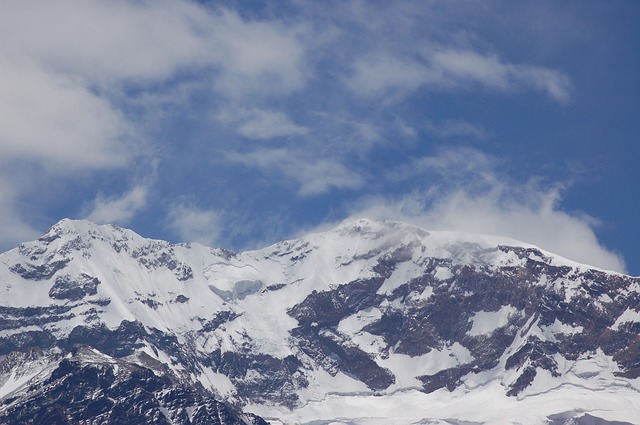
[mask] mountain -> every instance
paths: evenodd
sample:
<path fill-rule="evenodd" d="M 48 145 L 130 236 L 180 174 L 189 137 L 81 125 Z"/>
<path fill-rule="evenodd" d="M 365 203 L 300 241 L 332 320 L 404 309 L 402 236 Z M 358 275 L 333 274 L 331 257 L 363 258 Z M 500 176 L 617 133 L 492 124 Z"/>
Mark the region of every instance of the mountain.
<path fill-rule="evenodd" d="M 511 239 L 449 232 L 431 232 L 398 222 L 349 220 L 332 230 L 278 243 L 260 250 L 236 253 L 195 244 L 176 244 L 144 238 L 127 229 L 63 219 L 40 238 L 0 255 L 0 423 L 77 423 L 260 423 L 260 416 L 272 424 L 506 423 L 597 424 L 638 423 L 640 408 L 640 279 L 579 264 Z"/>

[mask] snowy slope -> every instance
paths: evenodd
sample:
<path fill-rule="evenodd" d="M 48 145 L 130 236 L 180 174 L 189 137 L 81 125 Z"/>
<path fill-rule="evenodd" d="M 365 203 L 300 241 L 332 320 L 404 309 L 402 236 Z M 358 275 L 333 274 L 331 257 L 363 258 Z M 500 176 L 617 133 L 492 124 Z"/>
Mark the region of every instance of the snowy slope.
<path fill-rule="evenodd" d="M 77 343 L 89 344 L 109 356 L 121 357 L 143 352 L 169 366 L 178 375 L 277 423 L 315 423 L 319 420 L 357 420 L 361 423 L 416 423 L 424 419 L 505 423 L 542 423 L 551 415 L 579 416 L 586 413 L 605 419 L 633 422 L 640 410 L 640 280 L 572 262 L 527 244 L 505 238 L 447 232 L 431 232 L 401 223 L 364 220 L 349 220 L 330 231 L 282 242 L 260 250 L 237 253 L 191 244 L 174 244 L 144 238 L 129 230 L 82 221 L 62 220 L 39 239 L 0 255 L 0 355 L 30 347 L 69 350 Z M 22 382 L 14 377 L 0 384 L 0 400 Z"/>

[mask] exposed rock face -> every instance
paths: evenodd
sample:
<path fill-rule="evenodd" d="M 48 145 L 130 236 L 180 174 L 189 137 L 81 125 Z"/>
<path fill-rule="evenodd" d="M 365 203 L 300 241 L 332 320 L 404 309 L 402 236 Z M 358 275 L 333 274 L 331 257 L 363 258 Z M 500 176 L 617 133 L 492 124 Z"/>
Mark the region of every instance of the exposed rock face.
<path fill-rule="evenodd" d="M 7 379 L 7 374 L 32 376 L 27 387 L 0 401 L 0 423 L 13 424 L 131 424 L 135 423 L 160 424 L 209 424 L 228 425 L 267 424 L 263 420 L 253 415 L 240 414 L 201 389 L 184 383 L 165 365 L 143 354 L 129 358 L 114 359 L 86 346 L 79 346 L 67 355 L 55 354 L 46 356 L 41 352 L 31 350 L 23 355 L 13 354 L 0 363 L 0 379 Z"/>
<path fill-rule="evenodd" d="M 60 275 L 56 277 L 55 282 L 49 291 L 49 297 L 56 299 L 66 299 L 72 301 L 77 301 L 88 295 L 95 295 L 97 292 L 97 286 L 101 283 L 98 279 L 82 272 L 78 277 L 74 277 L 67 275 Z"/>
<path fill-rule="evenodd" d="M 579 265 L 513 240 L 427 231 L 399 223 L 362 220 L 348 222 L 331 231 L 273 245 L 262 250 L 235 254 L 226 251 L 145 239 L 126 229 L 64 220 L 41 238 L 0 256 L 0 355 L 26 350 L 25 364 L 59 356 L 46 384 L 51 397 L 19 387 L 16 391 L 0 391 L 0 417 L 19 422 L 29 414 L 52 421 L 117 423 L 126 412 L 133 421 L 160 423 L 197 423 L 232 413 L 213 394 L 237 406 L 268 405 L 294 409 L 333 391 L 386 394 L 417 388 L 426 393 L 466 389 L 481 378 L 499 380 L 506 395 L 517 398 L 556 387 L 570 378 L 577 383 L 596 374 L 604 385 L 612 379 L 634 388 L 634 379 L 640 377 L 640 279 Z M 164 366 L 159 369 L 138 360 L 144 357 Z M 597 358 L 600 369 L 582 371 Z M 2 363 L 6 366 L 18 355 L 12 353 Z M 62 394 L 74 382 L 74 394 Z M 77 343 L 92 349 L 74 350 Z M 91 391 L 100 395 L 89 401 Z M 101 361 L 85 361 L 89 355 Z"/>

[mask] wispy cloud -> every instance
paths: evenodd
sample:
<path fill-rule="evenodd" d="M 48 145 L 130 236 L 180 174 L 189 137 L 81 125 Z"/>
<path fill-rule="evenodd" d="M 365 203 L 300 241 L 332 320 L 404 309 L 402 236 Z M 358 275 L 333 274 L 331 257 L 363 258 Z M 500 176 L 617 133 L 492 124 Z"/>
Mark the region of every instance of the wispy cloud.
<path fill-rule="evenodd" d="M 249 109 L 239 108 L 241 109 L 227 108 L 220 111 L 216 116 L 217 120 L 224 124 L 233 126 L 238 134 L 248 139 L 263 140 L 289 136 L 300 136 L 308 133 L 310 129 L 295 124 L 285 113 L 255 108 Z"/>
<path fill-rule="evenodd" d="M 220 213 L 216 211 L 199 208 L 189 203 L 178 203 L 172 205 L 169 210 L 167 218 L 169 226 L 173 232 L 175 232 L 182 242 L 197 242 L 210 247 L 216 246 L 219 241 L 221 231 L 220 226 Z"/>
<path fill-rule="evenodd" d="M 503 61 L 498 56 L 484 54 L 474 51 L 445 50 L 435 53 L 429 57 L 433 67 L 442 77 L 443 81 L 457 86 L 476 83 L 491 89 L 507 92 L 517 90 L 521 88 L 532 88 L 542 92 L 559 102 L 566 102 L 570 96 L 570 81 L 569 77 L 558 71 L 543 67 L 525 64 L 515 64 Z"/>
<path fill-rule="evenodd" d="M 245 96 L 255 97 L 262 95 L 276 94 L 280 95 L 290 93 L 303 87 L 308 77 L 305 67 L 305 40 L 307 29 L 303 26 L 290 26 L 276 21 L 266 22 L 244 20 L 235 12 L 228 10 L 222 10 L 208 23 L 213 30 L 212 38 L 207 47 L 207 55 L 220 71 L 213 84 L 216 90 L 235 98 Z"/>
<path fill-rule="evenodd" d="M 499 177 L 496 172 L 499 160 L 474 148 L 466 146 L 459 147 L 440 149 L 435 155 L 414 158 L 392 169 L 387 173 L 387 177 L 394 181 L 405 181 L 415 179 L 422 181 L 441 182 L 448 188 L 455 188 L 462 184 L 468 187 L 473 186 L 479 191 L 499 184 Z"/>
<path fill-rule="evenodd" d="M 344 80 L 347 87 L 355 93 L 365 97 L 378 97 L 391 95 L 395 92 L 411 92 L 423 87 L 434 89 L 452 90 L 471 89 L 476 85 L 488 89 L 495 90 L 501 94 L 530 89 L 540 91 L 558 102 L 566 102 L 570 97 L 570 78 L 561 72 L 548 68 L 526 64 L 516 64 L 503 61 L 497 56 L 476 51 L 429 47 L 424 49 L 417 49 L 413 54 L 402 57 L 392 52 L 380 52 L 355 59 L 352 65 L 351 72 Z"/>
<path fill-rule="evenodd" d="M 379 97 L 387 94 L 391 91 L 397 91 L 406 92 L 415 90 L 426 84 L 438 82 L 441 77 L 427 66 L 419 61 L 400 58 L 388 53 L 379 53 L 379 54 L 358 58 L 353 62 L 350 74 L 345 76 L 345 83 L 348 89 L 357 94 L 366 97 Z"/>
<path fill-rule="evenodd" d="M 622 257 L 601 244 L 596 234 L 599 221 L 583 213 L 573 213 L 563 210 L 561 185 L 542 185 L 539 180 L 533 179 L 520 183 L 499 172 L 499 161 L 476 150 L 467 148 L 463 151 L 446 150 L 437 155 L 420 159 L 421 171 L 441 176 L 438 182 L 398 196 L 377 196 L 364 198 L 352 207 L 352 215 L 385 219 L 402 220 L 430 230 L 453 230 L 506 236 L 537 245 L 546 250 L 563 256 L 569 259 L 611 270 L 624 271 L 626 267 Z"/>
<path fill-rule="evenodd" d="M 102 223 L 126 225 L 138 212 L 146 207 L 148 196 L 148 188 L 144 185 L 136 185 L 131 190 L 124 194 L 119 196 L 109 196 L 99 195 L 94 199 L 85 216 L 87 219 L 97 223 Z"/>
<path fill-rule="evenodd" d="M 299 195 L 304 197 L 321 194 L 333 189 L 354 189 L 363 185 L 365 181 L 363 177 L 334 159 L 310 158 L 303 152 L 284 149 L 262 149 L 247 153 L 228 152 L 224 155 L 225 159 L 231 162 L 238 163 L 248 167 L 256 168 L 265 173 L 272 173 L 284 177 L 283 184 L 293 184 L 297 189 Z"/>

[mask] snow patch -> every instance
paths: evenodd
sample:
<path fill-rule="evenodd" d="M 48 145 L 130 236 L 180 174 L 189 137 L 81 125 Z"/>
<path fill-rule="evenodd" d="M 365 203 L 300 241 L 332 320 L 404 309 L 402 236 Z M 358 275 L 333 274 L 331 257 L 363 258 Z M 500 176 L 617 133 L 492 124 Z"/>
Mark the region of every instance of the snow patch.
<path fill-rule="evenodd" d="M 519 311 L 511 305 L 505 305 L 497 311 L 488 312 L 484 311 L 477 312 L 473 317 L 469 319 L 472 323 L 472 327 L 468 334 L 470 336 L 479 336 L 491 333 L 497 329 L 506 326 L 509 322 L 509 318 L 514 315 L 519 314 Z"/>
<path fill-rule="evenodd" d="M 412 262 L 404 262 L 397 265 L 397 266 L 389 278 L 385 280 L 385 281 L 378 290 L 377 293 L 383 295 L 389 295 L 397 288 L 408 282 L 412 279 L 423 274 L 423 267 L 421 267 Z"/>
<path fill-rule="evenodd" d="M 437 267 L 434 274 L 434 278 L 441 281 L 446 280 L 454 276 L 453 275 L 453 274 L 449 268 L 445 267 Z"/>
<path fill-rule="evenodd" d="M 619 330 L 620 326 L 625 323 L 640 323 L 640 312 L 630 309 L 626 309 L 618 318 L 615 323 L 610 328 L 614 330 Z"/>
<path fill-rule="evenodd" d="M 337 329 L 339 332 L 351 335 L 358 333 L 366 326 L 377 321 L 382 317 L 382 312 L 377 308 L 367 308 L 369 309 L 362 310 L 343 319 L 339 322 Z"/>
<path fill-rule="evenodd" d="M 457 342 L 453 344 L 445 347 L 441 350 L 433 350 L 426 354 L 412 357 L 408 355 L 399 353 L 391 353 L 387 359 L 381 359 L 377 361 L 381 366 L 394 371 L 396 379 L 396 383 L 390 387 L 387 392 L 405 388 L 421 388 L 422 383 L 415 377 L 425 375 L 433 375 L 443 370 L 472 362 L 474 358 L 468 349 Z"/>
<path fill-rule="evenodd" d="M 574 326 L 567 324 L 561 322 L 556 318 L 552 324 L 547 326 L 540 326 L 540 329 L 545 339 L 552 342 L 556 342 L 557 340 L 555 336 L 559 334 L 566 335 L 570 335 L 582 333 L 585 329 L 581 326 Z"/>

